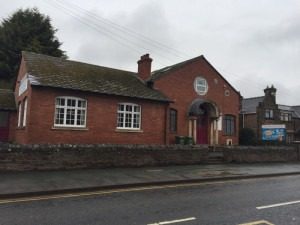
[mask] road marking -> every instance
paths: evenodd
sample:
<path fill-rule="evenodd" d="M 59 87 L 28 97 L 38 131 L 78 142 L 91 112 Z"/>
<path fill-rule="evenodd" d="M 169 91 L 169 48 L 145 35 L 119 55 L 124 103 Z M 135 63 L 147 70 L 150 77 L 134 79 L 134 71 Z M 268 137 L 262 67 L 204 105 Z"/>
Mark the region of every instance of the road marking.
<path fill-rule="evenodd" d="M 256 207 L 256 209 L 261 210 L 259 209 L 264 209 L 277 207 L 289 205 L 295 204 L 299 204 L 300 202 L 300 200 L 298 200 L 296 201 L 286 202 L 275 204 L 263 206 Z"/>
<path fill-rule="evenodd" d="M 150 169 L 145 171 L 150 172 L 162 172 L 164 170 L 160 169 L 152 169 L 150 170 Z"/>
<path fill-rule="evenodd" d="M 181 219 L 169 221 L 160 222 L 156 223 L 148 224 L 149 225 L 160 225 L 171 224 L 183 222 L 195 220 L 197 219 L 195 217 L 191 217 L 189 218 Z"/>
<path fill-rule="evenodd" d="M 273 224 L 265 220 L 261 220 L 259 221 L 255 221 L 247 223 L 239 224 L 240 225 L 276 225 L 274 224 Z"/>
<path fill-rule="evenodd" d="M 218 181 L 198 182 L 185 184 L 181 184 L 154 186 L 144 187 L 116 189 L 107 191 L 82 192 L 77 192 L 66 194 L 51 194 L 44 196 L 24 197 L 5 199 L 0 200 L 0 205 L 3 204 L 17 203 L 35 201 L 39 201 L 57 199 L 68 198 L 81 197 L 85 197 L 97 195 L 105 195 L 117 193 L 128 192 L 140 191 L 155 190 L 161 189 L 176 188 L 184 187 L 203 186 L 215 184 L 234 183 L 238 183 L 242 181 L 245 182 L 249 182 L 258 180 L 256 177 L 252 179 L 228 180 L 222 181 Z M 273 178 L 268 178 L 271 179 L 275 179 Z"/>
<path fill-rule="evenodd" d="M 25 197 L 6 199 L 0 200 L 0 205 L 2 204 L 17 203 L 25 202 L 38 201 L 46 200 L 59 199 L 66 198 L 83 197 L 87 196 L 85 197 L 96 195 L 102 195 L 118 193 L 129 192 L 139 191 L 154 190 L 160 189 L 175 188 L 182 187 L 199 186 L 203 186 L 213 184 L 221 184 L 226 182 L 220 181 L 216 182 L 197 183 L 185 184 L 170 185 L 156 186 L 144 187 L 134 188 L 120 189 L 105 191 L 99 191 L 89 192 L 79 193 L 61 194 L 57 194 L 42 196 L 29 197 Z M 238 182 L 236 181 L 231 181 L 234 182 Z"/>

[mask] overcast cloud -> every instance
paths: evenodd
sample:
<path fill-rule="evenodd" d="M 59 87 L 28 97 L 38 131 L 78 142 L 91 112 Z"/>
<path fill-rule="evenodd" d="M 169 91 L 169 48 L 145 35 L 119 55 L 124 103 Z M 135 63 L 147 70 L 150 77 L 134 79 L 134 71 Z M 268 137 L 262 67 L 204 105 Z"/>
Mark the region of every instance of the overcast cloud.
<path fill-rule="evenodd" d="M 52 25 L 58 29 L 57 36 L 59 40 L 63 42 L 62 49 L 66 51 L 70 59 L 111 67 L 133 71 L 137 70 L 137 61 L 142 54 L 149 53 L 153 59 L 153 69 L 157 69 L 183 61 L 203 54 L 222 75 L 245 97 L 261 96 L 265 87 L 272 84 L 277 88 L 278 104 L 300 105 L 300 85 L 299 80 L 300 62 L 300 0 L 200 0 L 128 0 L 124 1 L 120 0 L 47 0 L 43 1 L 35 0 L 12 0 L 8 2 L 1 0 L 0 18 L 6 18 L 19 8 L 36 7 L 43 13 L 49 15 L 52 20 Z"/>

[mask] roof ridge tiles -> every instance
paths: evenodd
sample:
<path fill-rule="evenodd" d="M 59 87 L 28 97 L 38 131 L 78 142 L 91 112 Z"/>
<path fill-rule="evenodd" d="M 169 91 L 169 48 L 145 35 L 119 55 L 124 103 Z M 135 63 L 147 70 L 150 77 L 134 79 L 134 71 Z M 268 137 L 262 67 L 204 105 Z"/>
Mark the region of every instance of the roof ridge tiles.
<path fill-rule="evenodd" d="M 164 94 L 159 91 L 149 87 L 133 72 L 90 64 L 41 54 L 28 52 L 22 52 L 28 73 L 32 76 L 31 85 L 36 86 L 44 86 L 90 92 L 96 92 L 100 94 L 105 94 L 123 96 L 157 101 L 170 102 L 170 101 Z"/>

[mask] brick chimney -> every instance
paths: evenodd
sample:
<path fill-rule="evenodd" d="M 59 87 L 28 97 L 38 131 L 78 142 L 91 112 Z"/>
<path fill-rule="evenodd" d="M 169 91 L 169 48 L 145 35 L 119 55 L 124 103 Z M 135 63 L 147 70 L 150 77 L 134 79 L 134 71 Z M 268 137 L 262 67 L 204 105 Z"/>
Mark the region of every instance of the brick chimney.
<path fill-rule="evenodd" d="M 275 105 L 276 103 L 276 87 L 275 89 L 273 85 L 270 87 L 267 86 L 266 90 L 265 88 L 264 91 L 265 95 L 264 102 L 268 102 L 268 104 L 270 104 Z"/>
<path fill-rule="evenodd" d="M 146 55 L 141 56 L 140 60 L 136 63 L 138 63 L 138 76 L 143 80 L 148 80 L 146 79 L 150 78 L 151 72 L 151 66 L 152 60 L 149 56 L 149 54 L 144 54 Z"/>

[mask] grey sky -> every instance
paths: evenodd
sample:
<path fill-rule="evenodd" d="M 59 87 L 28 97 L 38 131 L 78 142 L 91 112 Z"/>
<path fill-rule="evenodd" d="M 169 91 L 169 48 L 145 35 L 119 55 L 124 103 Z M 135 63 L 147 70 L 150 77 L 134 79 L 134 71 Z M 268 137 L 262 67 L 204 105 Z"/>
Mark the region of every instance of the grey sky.
<path fill-rule="evenodd" d="M 158 69 L 203 54 L 222 75 L 245 97 L 251 97 L 263 95 L 263 89 L 268 85 L 273 84 L 277 89 L 277 99 L 280 104 L 300 105 L 300 85 L 298 76 L 300 71 L 300 0 L 187 0 L 94 0 L 43 0 L 11 0 L 8 4 L 5 0 L 1 0 L 0 18 L 6 18 L 13 13 L 16 9 L 36 6 L 41 12 L 50 16 L 53 26 L 58 29 L 57 36 L 63 44 L 62 48 L 66 51 L 70 59 L 111 67 L 134 71 L 137 70 L 137 60 L 142 54 L 149 53 L 153 59 L 153 69 Z"/>

